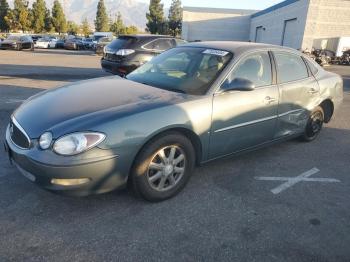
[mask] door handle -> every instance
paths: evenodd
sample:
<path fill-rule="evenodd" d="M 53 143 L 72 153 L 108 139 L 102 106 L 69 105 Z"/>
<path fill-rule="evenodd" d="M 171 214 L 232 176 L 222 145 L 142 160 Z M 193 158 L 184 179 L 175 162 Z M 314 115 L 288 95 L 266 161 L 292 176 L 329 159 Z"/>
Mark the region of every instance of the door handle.
<path fill-rule="evenodd" d="M 313 88 L 312 88 L 310 89 L 309 89 L 308 93 L 313 94 L 320 92 L 319 91 Z"/>
<path fill-rule="evenodd" d="M 268 104 L 276 102 L 277 99 L 269 96 L 268 96 L 266 97 L 265 98 L 265 102 Z"/>

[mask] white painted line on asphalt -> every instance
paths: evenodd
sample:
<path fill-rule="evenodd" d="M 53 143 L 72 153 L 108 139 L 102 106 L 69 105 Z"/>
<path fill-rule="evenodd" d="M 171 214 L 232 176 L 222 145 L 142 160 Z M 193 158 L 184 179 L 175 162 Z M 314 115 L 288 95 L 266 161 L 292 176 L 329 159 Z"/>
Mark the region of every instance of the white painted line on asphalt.
<path fill-rule="evenodd" d="M 286 181 L 286 182 L 275 188 L 270 191 L 274 194 L 278 194 L 290 187 L 300 182 L 326 182 L 331 183 L 336 182 L 340 182 L 342 181 L 336 179 L 330 178 L 309 178 L 310 176 L 319 172 L 320 170 L 315 167 L 305 172 L 298 176 L 294 177 L 255 177 L 256 180 L 269 181 Z"/>

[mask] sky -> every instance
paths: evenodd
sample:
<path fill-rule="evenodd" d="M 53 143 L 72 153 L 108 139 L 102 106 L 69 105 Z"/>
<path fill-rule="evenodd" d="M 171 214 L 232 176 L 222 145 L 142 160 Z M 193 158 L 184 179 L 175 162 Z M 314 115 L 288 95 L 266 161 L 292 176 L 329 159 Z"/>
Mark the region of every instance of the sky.
<path fill-rule="evenodd" d="M 204 7 L 220 8 L 241 9 L 248 9 L 259 10 L 267 8 L 275 4 L 282 2 L 284 0 L 182 0 L 182 2 L 183 6 Z M 171 0 L 161 0 L 165 7 L 169 7 L 171 2 Z M 139 0 L 146 3 L 149 3 L 149 0 Z"/>

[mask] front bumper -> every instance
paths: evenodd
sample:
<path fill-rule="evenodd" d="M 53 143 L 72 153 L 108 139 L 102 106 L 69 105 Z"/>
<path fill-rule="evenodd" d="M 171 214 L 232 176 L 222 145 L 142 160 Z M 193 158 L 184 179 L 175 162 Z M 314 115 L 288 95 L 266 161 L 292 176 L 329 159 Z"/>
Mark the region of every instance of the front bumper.
<path fill-rule="evenodd" d="M 118 62 L 110 61 L 103 58 L 101 60 L 101 66 L 104 71 L 117 75 L 123 76 L 128 74 L 133 71 L 138 67 L 134 62 L 126 62 L 128 61 Z"/>
<path fill-rule="evenodd" d="M 7 45 L 1 45 L 0 43 L 0 49 L 5 50 L 15 50 L 19 47 L 16 45 L 11 45 L 5 44 Z"/>
<path fill-rule="evenodd" d="M 23 175 L 36 184 L 48 190 L 67 195 L 76 196 L 83 196 L 108 192 L 125 186 L 127 181 L 127 175 L 118 169 L 118 156 L 109 150 L 95 148 L 84 153 L 79 156 L 67 157 L 60 156 L 49 150 L 44 151 L 39 149 L 36 143 L 29 149 L 19 149 L 12 141 L 9 132 L 9 128 L 7 128 L 6 135 L 5 148 L 11 160 Z M 59 185 L 52 183 L 52 179 L 82 179 L 80 178 L 88 179 L 88 182 L 80 185 Z M 39 161 L 34 158 L 41 158 Z"/>

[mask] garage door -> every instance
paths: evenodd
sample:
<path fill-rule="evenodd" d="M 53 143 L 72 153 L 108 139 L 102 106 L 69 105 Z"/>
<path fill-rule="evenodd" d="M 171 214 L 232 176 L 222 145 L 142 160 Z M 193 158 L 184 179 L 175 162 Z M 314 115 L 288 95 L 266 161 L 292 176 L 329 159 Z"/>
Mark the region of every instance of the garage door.
<path fill-rule="evenodd" d="M 263 27 L 261 26 L 257 27 L 256 28 L 255 42 L 261 43 L 262 41 Z"/>
<path fill-rule="evenodd" d="M 286 20 L 284 24 L 284 28 L 282 40 L 282 45 L 285 46 L 297 49 L 301 46 L 298 46 L 298 42 L 295 36 L 297 35 L 297 19 L 295 18 L 296 19 Z"/>

